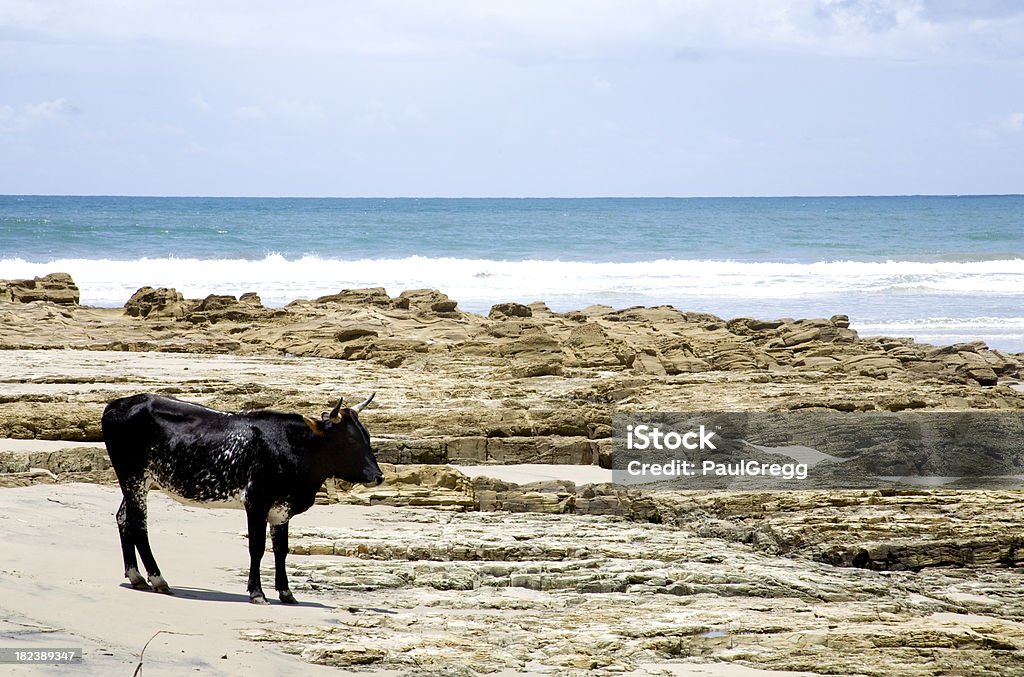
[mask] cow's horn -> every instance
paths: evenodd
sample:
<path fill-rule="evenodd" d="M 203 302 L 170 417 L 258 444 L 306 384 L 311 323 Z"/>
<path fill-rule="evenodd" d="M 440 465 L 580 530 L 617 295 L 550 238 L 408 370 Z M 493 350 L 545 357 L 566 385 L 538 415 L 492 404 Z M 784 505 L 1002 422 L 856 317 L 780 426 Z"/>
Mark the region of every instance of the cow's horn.
<path fill-rule="evenodd" d="M 328 416 L 328 420 L 333 420 L 337 419 L 343 403 L 343 398 L 339 398 L 338 404 L 333 409 Z"/>
<path fill-rule="evenodd" d="M 350 408 L 355 412 L 358 413 L 362 411 L 373 399 L 376 393 L 372 393 L 370 397 L 356 405 Z"/>

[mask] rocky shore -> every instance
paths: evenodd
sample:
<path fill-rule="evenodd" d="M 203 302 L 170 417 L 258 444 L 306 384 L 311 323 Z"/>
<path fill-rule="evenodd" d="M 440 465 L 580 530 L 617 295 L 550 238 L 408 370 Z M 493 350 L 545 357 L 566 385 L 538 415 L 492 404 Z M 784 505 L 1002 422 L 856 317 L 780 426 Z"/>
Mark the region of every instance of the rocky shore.
<path fill-rule="evenodd" d="M 648 664 L 691 665 L 718 661 L 820 674 L 1024 674 L 1024 602 L 1017 568 L 1024 559 L 1024 493 L 1012 491 L 895 491 L 688 492 L 646 491 L 575 479 L 569 467 L 562 478 L 530 483 L 509 481 L 504 465 L 609 466 L 612 411 L 734 410 L 785 411 L 1024 410 L 1024 358 L 972 343 L 937 347 L 892 337 L 861 337 L 844 315 L 818 319 L 727 319 L 665 307 L 617 309 L 597 306 L 566 313 L 551 312 L 543 303 L 494 305 L 487 317 L 460 311 L 457 303 L 439 291 L 360 289 L 268 309 L 255 293 L 189 300 L 173 289 L 142 288 L 121 308 L 82 307 L 71 277 L 55 275 L 28 281 L 0 281 L 0 487 L 113 481 L 100 440 L 99 415 L 108 399 L 144 389 L 227 409 L 270 407 L 318 415 L 342 394 L 352 402 L 375 390 L 375 404 L 364 414 L 389 481 L 373 490 L 328 483 L 317 502 L 337 508 L 382 510 L 372 527 L 317 527 L 318 507 L 295 521 L 292 565 L 300 589 L 352 607 L 329 625 L 242 626 L 241 636 L 282 648 L 314 663 L 426 674 L 477 674 L 500 670 L 536 672 L 636 671 Z M 383 605 L 397 614 L 357 612 Z"/>

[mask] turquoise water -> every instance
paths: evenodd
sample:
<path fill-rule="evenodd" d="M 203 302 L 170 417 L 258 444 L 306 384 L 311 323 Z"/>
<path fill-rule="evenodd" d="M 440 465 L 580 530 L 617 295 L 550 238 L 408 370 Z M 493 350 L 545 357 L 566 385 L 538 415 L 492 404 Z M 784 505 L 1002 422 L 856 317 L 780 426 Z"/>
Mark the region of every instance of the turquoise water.
<path fill-rule="evenodd" d="M 257 291 L 270 306 L 357 286 L 385 286 L 391 294 L 413 286 L 441 288 L 468 310 L 484 311 L 494 302 L 546 300 L 557 311 L 604 303 L 617 306 L 666 303 L 725 316 L 802 317 L 848 313 L 862 334 L 897 334 L 939 343 L 979 338 L 1005 350 L 1024 350 L 1024 196 L 918 197 L 618 199 L 312 199 L 64 197 L 0 196 L 0 278 L 31 276 L 59 270 L 70 272 L 82 288 L 82 303 L 118 307 L 142 284 L 175 286 L 189 296 Z"/>

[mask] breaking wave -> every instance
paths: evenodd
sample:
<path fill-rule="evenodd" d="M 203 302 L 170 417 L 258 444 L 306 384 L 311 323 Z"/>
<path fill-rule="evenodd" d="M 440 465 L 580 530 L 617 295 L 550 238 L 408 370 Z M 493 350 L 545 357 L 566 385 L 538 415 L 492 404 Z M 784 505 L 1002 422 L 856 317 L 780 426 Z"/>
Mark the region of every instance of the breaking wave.
<path fill-rule="evenodd" d="M 558 305 L 569 303 L 575 307 L 616 299 L 638 304 L 665 303 L 697 297 L 728 299 L 791 299 L 851 295 L 894 296 L 909 295 L 1024 295 L 1024 259 L 954 262 L 887 261 L 883 262 L 837 261 L 798 263 L 663 259 L 646 262 L 573 262 L 553 260 L 500 261 L 487 259 L 410 257 L 344 260 L 311 256 L 289 259 L 274 253 L 259 259 L 146 258 L 130 260 L 61 259 L 43 263 L 14 259 L 0 259 L 0 278 L 30 277 L 56 271 L 70 272 L 82 290 L 82 304 L 119 307 L 138 288 L 145 285 L 175 287 L 189 297 L 202 297 L 211 293 L 236 294 L 256 290 L 268 305 L 282 305 L 297 298 L 308 298 L 336 292 L 342 288 L 385 287 L 392 295 L 406 289 L 428 287 L 440 289 L 468 308 L 496 302 L 545 300 Z"/>

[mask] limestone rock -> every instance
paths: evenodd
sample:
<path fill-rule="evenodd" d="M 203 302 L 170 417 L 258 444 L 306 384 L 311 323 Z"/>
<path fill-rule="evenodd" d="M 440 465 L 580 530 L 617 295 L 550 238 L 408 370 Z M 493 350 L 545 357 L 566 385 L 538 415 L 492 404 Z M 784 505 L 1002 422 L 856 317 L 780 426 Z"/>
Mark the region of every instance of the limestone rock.
<path fill-rule="evenodd" d="M 254 298 L 214 297 L 192 304 L 166 289 L 130 317 L 125 309 L 0 303 L 0 437 L 44 441 L 75 440 L 59 451 L 19 450 L 0 456 L 0 485 L 77 481 L 113 482 L 102 448 L 78 449 L 79 441 L 100 441 L 102 406 L 116 394 L 149 390 L 229 410 L 263 406 L 317 417 L 343 394 L 349 402 L 376 391 L 375 404 L 361 415 L 382 463 L 396 463 L 381 487 L 326 485 L 318 500 L 367 511 L 351 528 L 320 528 L 323 505 L 296 519 L 290 570 L 296 590 L 314 591 L 337 609 L 331 626 L 297 628 L 286 623 L 260 628 L 260 641 L 273 641 L 314 661 L 404 672 L 543 672 L 561 674 L 642 670 L 637 666 L 705 660 L 738 661 L 767 669 L 880 675 L 955 674 L 1022 674 L 1024 600 L 1020 593 L 1022 492 L 921 490 L 752 492 L 677 492 L 551 481 L 522 485 L 479 478 L 471 481 L 443 464 L 609 464 L 612 411 L 788 411 L 811 408 L 853 411 L 928 409 L 1024 411 L 1024 394 L 1006 385 L 1022 376 L 1021 356 L 991 350 L 979 341 L 937 348 L 894 337 L 861 338 L 841 319 L 730 320 L 663 307 L 554 312 L 532 303 L 530 316 L 485 317 L 457 311 L 440 292 L 409 293 L 397 302 L 378 289 L 268 310 Z M 967 450 L 955 450 L 927 459 L 943 475 L 972 460 Z M 878 448 L 880 461 L 900 463 L 900 444 Z M 246 321 L 211 321 L 219 313 L 248 313 Z M 187 311 L 208 321 L 174 322 Z"/>
<path fill-rule="evenodd" d="M 464 474 L 447 466 L 396 466 L 389 464 L 380 464 L 385 476 L 385 483 L 375 487 L 328 481 L 317 500 L 321 503 L 345 503 L 350 504 L 428 507 L 445 510 L 462 511 L 475 509 L 477 505 L 473 484 Z"/>
<path fill-rule="evenodd" d="M 174 288 L 156 288 L 145 286 L 135 292 L 125 304 L 124 309 L 126 314 L 133 317 L 146 318 L 176 319 L 184 316 L 186 304 L 183 295 Z"/>
<path fill-rule="evenodd" d="M 652 351 L 648 352 L 642 351 L 635 354 L 632 364 L 632 369 L 638 372 L 658 376 L 663 376 L 667 375 L 668 371 L 662 360 Z"/>
<path fill-rule="evenodd" d="M 506 358 L 515 358 L 533 361 L 561 361 L 564 355 L 561 342 L 553 336 L 542 326 L 534 322 L 509 320 L 487 324 L 483 335 L 462 343 L 461 349 L 465 354 Z"/>
<path fill-rule="evenodd" d="M 765 352 L 747 343 L 723 341 L 714 346 L 708 355 L 710 367 L 717 370 L 742 371 L 766 369 L 772 362 Z"/>
<path fill-rule="evenodd" d="M 632 364 L 635 353 L 627 348 L 622 342 L 612 338 L 604 328 L 597 322 L 591 321 L 572 329 L 565 343 L 566 347 L 575 356 L 575 362 L 581 366 L 596 367 L 618 367 L 624 365 L 628 366 Z"/>
<path fill-rule="evenodd" d="M 279 642 L 283 649 L 317 662 L 319 653 L 309 647 L 342 646 L 331 665 L 356 667 L 370 662 L 361 647 L 374 647 L 373 666 L 383 670 L 507 671 L 581 675 L 602 672 L 629 672 L 654 665 L 685 670 L 698 661 L 739 661 L 748 666 L 822 674 L 856 674 L 907 677 L 921 674 L 922 663 L 942 674 L 1018 674 L 1022 668 L 1024 602 L 1016 592 L 1019 577 L 1008 568 L 928 569 L 921 573 L 840 568 L 799 558 L 778 557 L 741 544 L 699 536 L 689 523 L 630 522 L 614 516 L 524 513 L 434 512 L 395 509 L 390 513 L 375 512 L 371 526 L 292 528 L 290 571 L 293 590 L 314 590 L 349 607 L 321 625 L 272 624 L 244 632 L 250 640 Z M 737 499 L 732 507 L 748 512 L 768 496 Z M 382 590 L 387 592 L 388 613 L 377 611 Z M 580 628 L 585 627 L 594 641 L 579 642 Z M 537 495 L 558 496 L 556 486 Z"/>
<path fill-rule="evenodd" d="M 902 368 L 901 362 L 886 355 L 865 354 L 850 357 L 842 361 L 841 366 L 844 370 L 854 374 L 873 377 L 878 376 L 885 376 Z"/>
<path fill-rule="evenodd" d="M 711 368 L 709 362 L 702 358 L 697 356 L 694 348 L 687 340 L 677 338 L 658 341 L 659 358 L 667 375 L 707 371 Z"/>
<path fill-rule="evenodd" d="M 69 274 L 65 273 L 53 273 L 31 279 L 0 280 L 0 301 L 8 301 L 16 303 L 30 303 L 36 301 L 43 301 L 63 305 L 75 305 L 79 303 L 80 293 L 78 288 Z"/>
<path fill-rule="evenodd" d="M 336 341 L 345 342 L 367 337 L 378 337 L 379 333 L 376 329 L 366 326 L 353 325 L 340 329 L 335 334 Z"/>
<path fill-rule="evenodd" d="M 491 319 L 501 319 L 510 317 L 529 318 L 533 316 L 533 310 L 528 306 L 517 303 L 500 303 L 492 306 L 488 316 Z"/>
<path fill-rule="evenodd" d="M 411 309 L 422 312 L 444 316 L 457 316 L 457 301 L 451 299 L 445 294 L 435 289 L 415 289 L 401 292 L 399 299 L 406 299 Z"/>
<path fill-rule="evenodd" d="M 253 294 L 246 297 L 244 302 L 231 295 L 210 295 L 185 310 L 184 319 L 194 324 L 206 322 L 213 324 L 220 322 L 248 323 L 271 314 L 261 303 L 257 295 Z"/>
<path fill-rule="evenodd" d="M 563 363 L 561 357 L 547 359 L 528 359 L 516 360 L 510 367 L 510 374 L 516 378 L 531 378 L 545 376 L 558 376 L 564 374 Z"/>
<path fill-rule="evenodd" d="M 794 367 L 804 369 L 818 371 L 827 371 L 841 364 L 836 358 L 828 356 L 806 356 L 798 359 L 793 363 Z"/>
<path fill-rule="evenodd" d="M 321 305 L 327 304 L 360 305 L 368 305 L 392 308 L 405 309 L 409 308 L 409 300 L 403 297 L 391 298 L 383 287 L 373 288 L 345 289 L 335 294 L 322 296 L 315 299 L 314 304 Z"/>
<path fill-rule="evenodd" d="M 541 438 L 511 436 L 507 437 L 498 437 L 469 436 L 448 438 L 445 442 L 446 456 L 449 463 L 470 465 L 485 464 L 509 464 L 532 463 L 583 465 L 596 464 L 598 452 L 596 442 L 583 437 L 567 436 L 552 436 Z"/>

